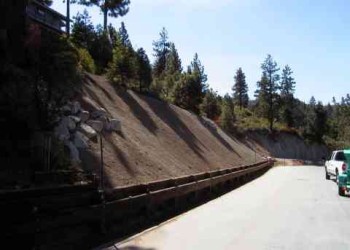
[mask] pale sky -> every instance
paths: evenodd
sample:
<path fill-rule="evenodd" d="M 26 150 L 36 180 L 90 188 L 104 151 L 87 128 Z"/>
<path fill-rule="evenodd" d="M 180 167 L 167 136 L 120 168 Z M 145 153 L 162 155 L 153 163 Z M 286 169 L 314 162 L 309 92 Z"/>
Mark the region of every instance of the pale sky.
<path fill-rule="evenodd" d="M 110 18 L 109 21 L 118 29 L 123 20 L 135 48 L 143 47 L 153 62 L 152 41 L 157 40 L 163 26 L 168 30 L 169 40 L 175 43 L 185 69 L 197 52 L 208 76 L 208 84 L 220 94 L 231 93 L 234 73 L 240 66 L 244 72 L 249 88 L 249 95 L 251 99 L 261 74 L 260 66 L 267 54 L 271 54 L 281 69 L 287 64 L 292 68 L 297 85 L 295 96 L 304 101 L 309 101 L 312 95 L 325 103 L 329 103 L 334 95 L 339 102 L 340 97 L 350 93 L 350 14 L 350 0 L 291 0 L 287 1 L 273 0 L 131 0 L 130 11 L 126 16 L 118 19 Z M 103 23 L 103 17 L 97 8 L 87 8 L 95 25 Z M 55 0 L 52 7 L 64 15 L 66 10 L 62 0 Z M 85 7 L 72 4 L 72 17 L 78 11 L 82 12 Z"/>

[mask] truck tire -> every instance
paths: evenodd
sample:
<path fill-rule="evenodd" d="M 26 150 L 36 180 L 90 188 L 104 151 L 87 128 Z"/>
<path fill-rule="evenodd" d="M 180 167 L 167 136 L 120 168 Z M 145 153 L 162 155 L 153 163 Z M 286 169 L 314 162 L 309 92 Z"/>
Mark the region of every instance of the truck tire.
<path fill-rule="evenodd" d="M 344 190 L 340 187 L 338 187 L 338 193 L 340 196 L 344 196 L 345 194 Z"/>
<path fill-rule="evenodd" d="M 329 180 L 330 178 L 330 176 L 326 168 L 325 170 L 325 174 L 326 180 Z"/>
<path fill-rule="evenodd" d="M 338 169 L 336 169 L 335 182 L 338 183 L 338 178 L 339 172 L 338 174 Z"/>

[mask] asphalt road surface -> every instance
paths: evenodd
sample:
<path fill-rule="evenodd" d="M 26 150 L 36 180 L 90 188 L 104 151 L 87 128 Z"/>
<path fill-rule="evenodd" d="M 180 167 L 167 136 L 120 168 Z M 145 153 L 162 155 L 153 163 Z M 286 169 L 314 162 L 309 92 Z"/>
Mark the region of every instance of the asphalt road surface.
<path fill-rule="evenodd" d="M 339 197 L 336 184 L 333 180 L 325 180 L 324 167 L 304 166 L 302 167 L 282 167 L 274 168 L 261 177 L 223 196 L 164 223 L 132 237 L 122 242 L 109 243 L 104 249 L 137 250 L 180 250 L 184 249 L 199 250 L 232 249 L 318 249 L 350 249 L 350 197 Z"/>

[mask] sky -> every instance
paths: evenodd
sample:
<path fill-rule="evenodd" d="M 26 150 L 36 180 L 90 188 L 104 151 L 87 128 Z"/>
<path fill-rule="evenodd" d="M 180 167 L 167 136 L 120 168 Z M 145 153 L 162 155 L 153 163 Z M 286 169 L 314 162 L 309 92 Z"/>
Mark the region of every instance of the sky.
<path fill-rule="evenodd" d="M 341 97 L 350 92 L 350 0 L 291 0 L 287 1 L 275 0 L 131 0 L 129 13 L 125 17 L 109 18 L 109 22 L 118 29 L 123 20 L 128 31 L 130 39 L 135 49 L 143 47 L 153 63 L 152 42 L 159 38 L 159 33 L 163 26 L 167 29 L 170 41 L 174 42 L 182 60 L 183 68 L 187 68 L 196 52 L 204 66 L 208 79 L 208 85 L 222 95 L 232 92 L 231 88 L 234 83 L 234 75 L 237 69 L 241 67 L 246 76 L 249 89 L 249 97 L 253 98 L 257 82 L 261 76 L 261 64 L 270 53 L 281 69 L 287 64 L 292 68 L 296 84 L 295 96 L 301 100 L 308 102 L 312 96 L 326 104 L 331 101 L 333 96 L 339 101 Z M 95 25 L 103 23 L 103 17 L 98 8 L 88 8 L 89 13 Z M 53 8 L 65 15 L 67 9 L 62 0 L 54 0 Z M 71 16 L 87 7 L 72 4 Z"/>

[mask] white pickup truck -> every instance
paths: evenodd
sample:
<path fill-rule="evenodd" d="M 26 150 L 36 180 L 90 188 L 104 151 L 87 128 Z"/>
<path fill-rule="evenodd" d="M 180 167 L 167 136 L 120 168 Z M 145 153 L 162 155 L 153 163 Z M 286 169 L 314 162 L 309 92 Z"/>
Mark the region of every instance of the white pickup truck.
<path fill-rule="evenodd" d="M 336 150 L 338 151 L 333 151 L 331 157 L 327 160 L 325 162 L 325 172 L 327 181 L 329 178 L 330 180 L 330 175 L 336 176 L 335 177 L 337 181 L 338 179 L 338 175 L 346 171 L 348 166 L 347 167 L 345 155 L 343 151 L 344 150 Z"/>

